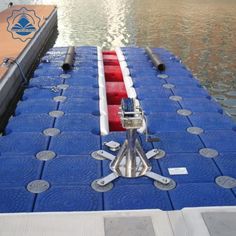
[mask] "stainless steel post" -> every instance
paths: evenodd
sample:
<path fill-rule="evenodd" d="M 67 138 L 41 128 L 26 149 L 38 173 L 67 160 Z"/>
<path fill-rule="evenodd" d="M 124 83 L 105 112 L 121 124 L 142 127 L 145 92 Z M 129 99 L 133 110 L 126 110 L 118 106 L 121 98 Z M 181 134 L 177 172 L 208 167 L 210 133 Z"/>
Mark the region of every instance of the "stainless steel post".
<path fill-rule="evenodd" d="M 135 129 L 129 129 L 126 134 L 128 142 L 127 152 L 126 161 L 126 176 L 129 177 L 135 177 L 136 175 L 136 149 L 135 147 L 137 135 L 137 130 Z"/>

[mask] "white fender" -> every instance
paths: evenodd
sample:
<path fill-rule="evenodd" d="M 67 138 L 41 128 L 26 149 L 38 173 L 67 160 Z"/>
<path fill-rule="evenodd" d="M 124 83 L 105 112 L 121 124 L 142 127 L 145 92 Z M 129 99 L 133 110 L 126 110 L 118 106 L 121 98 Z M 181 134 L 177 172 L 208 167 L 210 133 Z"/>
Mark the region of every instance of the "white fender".
<path fill-rule="evenodd" d="M 98 67 L 98 75 L 99 93 L 99 100 L 100 118 L 100 131 L 101 135 L 105 135 L 109 134 L 109 130 L 108 113 L 107 103 L 106 90 L 105 82 L 104 67 L 103 60 L 102 51 L 100 47 L 97 47 L 97 51 Z"/>

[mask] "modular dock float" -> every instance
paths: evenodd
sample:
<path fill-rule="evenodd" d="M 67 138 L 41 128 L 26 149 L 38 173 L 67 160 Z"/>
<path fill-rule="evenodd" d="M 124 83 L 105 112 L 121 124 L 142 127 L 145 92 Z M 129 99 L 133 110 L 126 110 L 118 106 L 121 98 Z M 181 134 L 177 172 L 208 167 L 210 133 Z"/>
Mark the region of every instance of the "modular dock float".
<path fill-rule="evenodd" d="M 33 66 L 39 58 L 39 56 L 54 31 L 57 24 L 57 10 L 55 6 L 47 5 L 15 5 L 5 10 L 0 13 L 0 36 L 1 40 L 0 47 L 0 130 L 4 124 L 7 117 L 6 112 L 11 110 L 10 107 L 14 106 L 15 100 L 22 89 L 25 77 L 31 72 Z"/>
<path fill-rule="evenodd" d="M 211 229 L 209 216 L 200 215 L 204 212 L 231 212 L 233 216 L 227 217 L 235 220 L 236 192 L 236 143 L 235 124 L 206 90 L 178 58 L 170 52 L 161 48 L 152 49 L 152 56 L 158 56 L 165 66 L 164 70 L 158 71 L 145 48 L 118 47 L 115 51 L 102 51 L 99 47 L 75 47 L 74 64 L 72 70 L 64 71 L 61 67 L 67 53 L 67 47 L 57 47 L 50 49 L 42 59 L 17 105 L 14 116 L 10 119 L 4 134 L 0 139 L 0 213 L 35 213 L 14 215 L 10 218 L 8 214 L 0 216 L 0 225 L 4 225 L 7 219 L 15 219 L 22 227 L 25 223 L 24 219 L 32 225 L 33 230 L 39 222 L 45 229 L 46 219 L 50 220 L 52 215 L 55 219 L 49 227 L 59 233 L 56 224 L 62 225 L 62 219 L 66 221 L 65 227 L 69 232 L 80 220 L 82 228 L 77 228 L 78 232 L 91 235 L 91 229 L 96 230 L 97 235 L 104 235 L 104 226 L 106 235 L 117 235 L 110 231 L 109 220 L 119 217 L 113 225 L 122 225 L 122 217 L 131 217 L 130 225 L 139 224 L 137 217 L 143 218 L 147 224 L 144 232 L 156 232 L 156 235 L 208 235 Z M 110 162 L 92 154 L 100 149 L 110 157 L 118 154 L 119 144 L 124 143 L 126 131 L 120 122 L 120 117 L 118 113 L 122 98 L 136 98 L 145 114 L 145 127 L 138 132 L 138 138 L 145 152 L 158 149 L 158 155 L 150 160 L 152 171 L 172 180 L 171 184 L 161 184 L 145 175 L 135 178 L 125 178 L 121 176 L 107 185 L 100 187 L 94 185 L 94 181 L 111 173 Z M 57 211 L 93 211 L 88 213 L 35 214 L 39 212 L 55 212 Z M 6 226 L 6 232 L 10 232 L 11 227 Z M 90 226 L 94 219 L 94 228 Z M 235 230 L 231 224 L 229 230 Z M 145 210 L 139 212 L 130 210 Z M 162 225 L 168 225 L 167 229 Z"/>

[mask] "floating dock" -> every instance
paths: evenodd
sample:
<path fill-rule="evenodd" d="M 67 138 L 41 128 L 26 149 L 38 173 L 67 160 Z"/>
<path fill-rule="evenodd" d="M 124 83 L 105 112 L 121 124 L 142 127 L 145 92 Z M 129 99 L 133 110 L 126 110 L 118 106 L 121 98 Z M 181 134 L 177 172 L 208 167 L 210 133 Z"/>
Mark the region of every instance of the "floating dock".
<path fill-rule="evenodd" d="M 234 123 L 186 68 L 173 54 L 163 49 L 152 49 L 166 65 L 165 72 L 159 72 L 153 65 L 143 48 L 122 48 L 112 52 L 103 52 L 96 47 L 76 47 L 74 69 L 65 73 L 61 68 L 68 48 L 52 48 L 46 55 L 36 70 L 25 92 L 5 130 L 5 135 L 0 138 L 0 212 L 82 211 L 146 209 L 177 210 L 186 207 L 215 206 L 232 206 L 236 205 L 235 167 L 236 139 Z M 148 134 L 160 138 L 160 142 L 145 142 L 145 134 L 139 135 L 145 151 L 155 148 L 163 150 L 165 154 L 163 158 L 151 161 L 153 171 L 173 179 L 176 183 L 176 187 L 170 190 L 157 188 L 149 178 L 143 177 L 131 179 L 127 178 L 120 178 L 115 181 L 112 190 L 103 193 L 95 191 L 91 186 L 93 181 L 109 173 L 109 161 L 92 159 L 91 153 L 100 149 L 110 152 L 104 144 L 112 140 L 121 143 L 125 140 L 125 134 L 120 124 L 118 113 L 121 97 L 137 97 L 146 115 Z"/>
<path fill-rule="evenodd" d="M 15 101 L 21 91 L 22 91 L 23 77 L 32 71 L 33 66 L 39 58 L 40 54 L 54 31 L 57 24 L 57 10 L 55 6 L 46 5 L 15 5 L 5 10 L 0 13 L 0 36 L 1 40 L 0 49 L 0 118 L 0 129 L 4 125 L 6 120 L 8 117 L 7 112 L 11 110 L 10 107 L 14 106 Z M 19 18 L 20 14 L 27 16 L 29 20 L 35 22 L 35 25 L 32 33 L 27 36 L 20 36 L 20 34 L 16 34 L 14 30 L 12 30 L 14 26 L 23 27 L 25 22 L 22 22 L 23 25 L 17 25 Z"/>
<path fill-rule="evenodd" d="M 152 49 L 152 53 L 160 58 L 165 65 L 165 70 L 160 72 L 154 65 L 148 53 L 142 48 L 118 48 L 114 51 L 103 51 L 98 47 L 75 47 L 74 67 L 69 71 L 64 71 L 61 67 L 67 53 L 67 48 L 55 47 L 48 51 L 35 71 L 30 82 L 17 106 L 14 116 L 10 120 L 0 141 L 0 213 L 18 213 L 35 212 L 33 214 L 0 215 L 0 222 L 7 233 L 15 231 L 10 224 L 3 223 L 13 218 L 23 230 L 27 221 L 33 230 L 40 221 L 43 228 L 47 226 L 48 232 L 64 233 L 58 230 L 58 226 L 63 225 L 68 232 L 71 230 L 91 236 L 91 218 L 98 235 L 114 235 L 118 232 L 115 227 L 122 228 L 124 217 L 129 217 L 127 228 L 146 222 L 141 230 L 159 235 L 207 235 L 214 230 L 216 225 L 211 226 L 211 219 L 216 216 L 215 221 L 223 216 L 217 218 L 217 212 L 229 213 L 223 221 L 228 223 L 235 215 L 236 197 L 236 143 L 235 124 L 177 57 L 167 50 L 160 48 Z M 175 180 L 176 186 L 157 185 L 148 177 L 128 178 L 119 177 L 106 189 L 94 189 L 93 181 L 110 174 L 109 161 L 94 159 L 91 154 L 97 150 L 103 150 L 115 155 L 118 151 L 111 151 L 106 144 L 111 140 L 122 144 L 126 136 L 118 114 L 121 98 L 138 98 L 145 115 L 148 138 L 140 129 L 139 138 L 145 152 L 155 148 L 161 151 L 161 155 L 151 161 L 152 171 Z M 80 211 L 82 213 L 53 213 L 37 214 L 36 212 L 55 212 Z M 49 227 L 47 219 L 52 217 L 56 220 Z M 204 211 L 216 213 L 216 215 L 203 215 Z M 76 228 L 74 221 L 81 222 L 80 228 Z M 196 207 L 206 207 L 208 208 L 185 209 Z M 88 211 L 92 213 L 85 213 L 81 211 Z"/>

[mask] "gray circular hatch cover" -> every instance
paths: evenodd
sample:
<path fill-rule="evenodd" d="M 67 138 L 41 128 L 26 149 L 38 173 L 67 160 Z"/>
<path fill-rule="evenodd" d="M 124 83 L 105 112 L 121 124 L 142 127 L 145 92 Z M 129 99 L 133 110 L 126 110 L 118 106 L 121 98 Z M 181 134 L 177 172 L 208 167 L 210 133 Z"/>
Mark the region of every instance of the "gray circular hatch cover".
<path fill-rule="evenodd" d="M 65 96 L 57 96 L 52 99 L 56 102 L 64 102 L 65 101 L 67 97 Z"/>
<path fill-rule="evenodd" d="M 43 180 L 35 180 L 31 182 L 27 185 L 27 190 L 32 193 L 41 193 L 47 190 L 48 188 L 49 190 L 50 185 L 47 181 Z"/>
<path fill-rule="evenodd" d="M 175 85 L 170 83 L 166 83 L 168 84 L 163 84 L 163 87 L 167 89 L 171 89 L 175 87 Z"/>
<path fill-rule="evenodd" d="M 164 74 L 160 74 L 156 76 L 159 78 L 164 79 L 168 78 L 168 75 Z"/>
<path fill-rule="evenodd" d="M 110 191 L 113 187 L 113 183 L 110 183 L 104 186 L 97 185 L 99 184 L 97 182 L 100 180 L 98 179 L 96 180 L 94 180 L 91 185 L 91 186 L 95 191 L 100 192 L 105 192 Z"/>
<path fill-rule="evenodd" d="M 227 188 L 227 189 L 231 188 L 235 188 L 236 186 L 236 179 L 229 176 L 220 176 L 216 178 L 215 181 L 220 187 Z"/>
<path fill-rule="evenodd" d="M 65 114 L 63 113 L 65 112 L 56 110 L 54 111 L 49 112 L 49 114 L 51 117 L 58 118 L 63 116 Z"/>
<path fill-rule="evenodd" d="M 207 158 L 213 158 L 218 156 L 218 151 L 214 149 L 208 148 L 203 148 L 199 150 L 200 155 Z"/>
<path fill-rule="evenodd" d="M 188 129 L 187 127 L 187 132 L 192 133 L 190 134 L 198 135 L 204 132 L 204 130 L 202 128 L 198 127 L 189 127 Z"/>
<path fill-rule="evenodd" d="M 180 96 L 170 96 L 169 98 L 170 100 L 178 102 L 182 100 L 182 97 Z"/>
<path fill-rule="evenodd" d="M 56 157 L 56 156 L 55 152 L 46 150 L 42 151 L 41 151 L 36 154 L 36 158 L 42 161 L 47 161 L 52 159 Z"/>
<path fill-rule="evenodd" d="M 177 113 L 180 115 L 184 116 L 188 116 L 192 114 L 193 113 L 189 110 L 185 109 L 181 109 L 177 110 Z"/>
<path fill-rule="evenodd" d="M 171 181 L 167 184 L 162 184 L 161 182 L 155 181 L 154 182 L 154 186 L 159 189 L 164 191 L 168 191 L 174 189 L 176 187 L 176 183 L 172 178 Z"/>
<path fill-rule="evenodd" d="M 44 135 L 49 136 L 55 136 L 59 134 L 60 134 L 60 130 L 56 128 L 50 128 L 46 129 L 43 131 Z"/>

